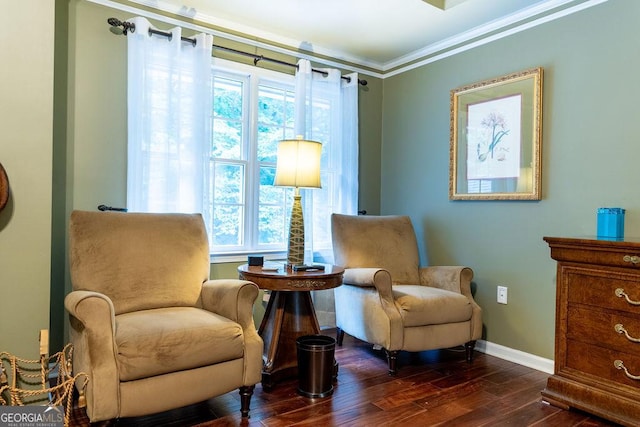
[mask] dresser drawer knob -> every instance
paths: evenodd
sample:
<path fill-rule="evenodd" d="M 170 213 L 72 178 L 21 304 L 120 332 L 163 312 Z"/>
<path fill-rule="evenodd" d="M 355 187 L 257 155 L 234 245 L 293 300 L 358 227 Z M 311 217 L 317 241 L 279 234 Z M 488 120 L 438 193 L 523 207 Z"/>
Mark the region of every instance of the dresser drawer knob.
<path fill-rule="evenodd" d="M 640 380 L 640 375 L 636 376 L 629 373 L 629 372 L 621 360 L 615 360 L 614 363 L 614 367 L 619 370 L 624 370 L 625 375 L 629 378 L 635 380 Z"/>
<path fill-rule="evenodd" d="M 640 263 L 640 257 L 636 256 L 625 255 L 623 258 L 623 261 L 631 263 L 635 265 L 639 263 Z"/>
<path fill-rule="evenodd" d="M 628 340 L 633 342 L 640 343 L 640 338 L 635 338 L 629 335 L 629 334 L 622 324 L 616 324 L 614 327 L 615 331 L 619 334 L 624 334 Z"/>
<path fill-rule="evenodd" d="M 620 298 L 624 297 L 629 304 L 636 305 L 640 305 L 640 301 L 635 301 L 631 300 L 627 294 L 625 292 L 623 288 L 617 288 L 615 291 L 615 295 Z"/>

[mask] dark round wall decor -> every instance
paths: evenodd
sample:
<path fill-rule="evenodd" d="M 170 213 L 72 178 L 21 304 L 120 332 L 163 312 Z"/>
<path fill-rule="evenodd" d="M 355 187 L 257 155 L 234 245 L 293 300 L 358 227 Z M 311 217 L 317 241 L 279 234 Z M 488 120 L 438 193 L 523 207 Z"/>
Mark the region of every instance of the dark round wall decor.
<path fill-rule="evenodd" d="M 8 200 L 9 194 L 9 183 L 7 175 L 5 169 L 0 162 L 0 212 L 4 208 Z"/>

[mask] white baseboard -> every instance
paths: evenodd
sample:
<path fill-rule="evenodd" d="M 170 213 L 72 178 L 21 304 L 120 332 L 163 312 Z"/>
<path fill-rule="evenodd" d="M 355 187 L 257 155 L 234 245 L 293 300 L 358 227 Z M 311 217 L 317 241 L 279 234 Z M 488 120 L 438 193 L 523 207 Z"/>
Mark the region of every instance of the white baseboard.
<path fill-rule="evenodd" d="M 483 340 L 477 340 L 475 350 L 495 357 L 515 363 L 550 374 L 554 374 L 554 361 L 531 354 Z M 317 315 L 322 330 L 335 328 L 335 313 L 323 312 L 318 312 Z"/>
<path fill-rule="evenodd" d="M 554 361 L 507 347 L 482 340 L 477 340 L 475 349 L 480 352 L 509 361 L 534 369 L 550 374 L 553 374 L 554 370 Z"/>

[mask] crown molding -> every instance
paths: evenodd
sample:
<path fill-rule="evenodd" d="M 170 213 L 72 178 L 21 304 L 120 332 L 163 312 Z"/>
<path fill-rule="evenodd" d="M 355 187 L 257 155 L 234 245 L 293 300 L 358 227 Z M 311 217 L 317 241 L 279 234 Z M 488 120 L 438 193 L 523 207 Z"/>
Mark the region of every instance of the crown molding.
<path fill-rule="evenodd" d="M 492 26 L 484 26 L 459 35 L 451 39 L 443 40 L 439 46 L 433 45 L 400 58 L 394 62 L 385 64 L 381 71 L 385 78 L 399 74 L 489 43 L 572 14 L 608 1 L 609 0 L 588 0 L 574 6 L 551 13 L 547 13 L 562 6 L 576 2 L 576 0 L 557 0 L 552 8 L 535 8 L 538 12 L 527 15 L 519 13 L 520 19 L 513 21 L 509 24 L 501 25 L 496 20 Z M 497 26 L 495 30 L 487 30 L 493 26 Z M 486 27 L 487 31 L 483 31 Z"/>
<path fill-rule="evenodd" d="M 334 60 L 303 53 L 298 51 L 277 46 L 269 43 L 257 41 L 246 37 L 236 35 L 223 31 L 195 24 L 136 7 L 120 3 L 115 0 L 84 0 L 86 1 L 124 12 L 154 20 L 168 24 L 177 26 L 223 38 L 230 41 L 233 41 L 287 55 L 300 59 L 307 59 L 315 63 L 333 67 L 348 71 L 361 73 L 376 78 L 383 78 L 382 74 L 376 71 L 375 67 L 367 68 L 356 66 L 361 64 L 351 65 L 343 63 L 340 59 L 330 55 L 326 55 Z M 128 0 L 131 2 L 156 4 L 156 1 L 140 0 Z M 169 11 L 162 11 L 168 13 L 173 13 Z"/>
<path fill-rule="evenodd" d="M 288 38 L 233 22 L 203 14 L 191 8 L 180 7 L 163 0 L 128 0 L 129 4 L 133 3 L 171 15 L 199 22 L 229 31 L 217 30 L 122 3 L 116 0 L 86 0 L 93 3 L 99 4 L 115 9 L 217 36 L 230 40 L 280 53 L 310 60 L 317 63 L 352 71 L 383 79 L 417 68 L 531 28 L 566 16 L 605 2 L 609 0 L 556 0 L 537 4 L 452 37 L 434 43 L 385 63 L 381 63 L 320 46 L 314 46 L 314 54 L 300 53 L 296 46 L 304 46 L 304 41 Z M 249 37 L 255 37 L 265 41 L 257 41 Z"/>
<path fill-rule="evenodd" d="M 268 41 L 275 45 L 286 46 L 296 50 L 298 47 L 308 45 L 308 42 L 287 37 L 232 21 L 205 14 L 196 10 L 177 6 L 164 0 L 127 0 L 131 3 L 135 3 L 167 13 L 204 23 L 219 28 L 223 28 L 238 34 L 242 34 Z M 323 46 L 314 45 L 313 50 L 314 54 L 335 59 L 344 63 L 352 63 L 368 69 L 381 70 L 382 64 L 360 57 L 355 56 Z"/>

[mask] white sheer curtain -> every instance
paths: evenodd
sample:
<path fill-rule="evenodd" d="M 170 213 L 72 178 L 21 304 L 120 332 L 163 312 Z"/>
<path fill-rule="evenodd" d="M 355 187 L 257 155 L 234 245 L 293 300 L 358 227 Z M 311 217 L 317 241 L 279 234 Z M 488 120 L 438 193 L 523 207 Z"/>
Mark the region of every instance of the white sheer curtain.
<path fill-rule="evenodd" d="M 331 213 L 357 214 L 358 204 L 358 80 L 356 72 L 349 75 L 349 81 L 342 79 L 340 71 L 335 69 L 320 69 L 323 73 L 313 72 L 309 61 L 303 59 L 298 62 L 298 70 L 296 74 L 296 97 L 295 126 L 296 134 L 323 143 L 322 167 L 322 189 L 305 190 L 303 195 L 305 228 L 305 261 L 333 261 L 331 246 L 330 217 Z M 314 302 L 320 326 L 335 326 L 335 311 L 333 301 L 333 290 L 314 292 Z"/>
<path fill-rule="evenodd" d="M 149 34 L 150 23 L 144 18 L 138 17 L 131 20 L 137 28 L 128 35 L 128 151 L 127 207 L 131 211 L 158 212 L 200 212 L 206 215 L 208 202 L 204 186 L 208 179 L 208 151 L 206 147 L 210 139 L 212 102 L 211 73 L 212 35 L 197 34 L 195 45 L 181 40 L 181 28 L 170 29 L 171 38 Z"/>

